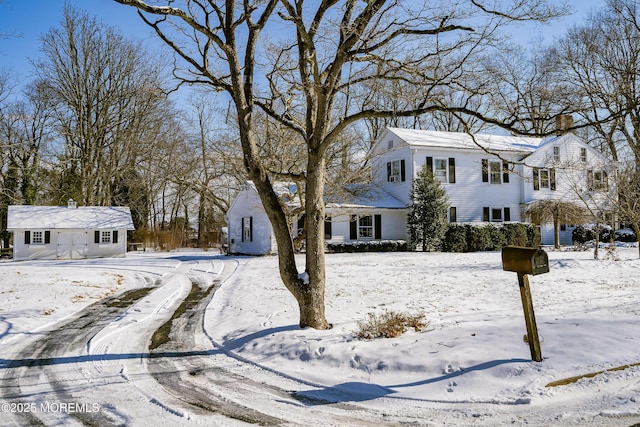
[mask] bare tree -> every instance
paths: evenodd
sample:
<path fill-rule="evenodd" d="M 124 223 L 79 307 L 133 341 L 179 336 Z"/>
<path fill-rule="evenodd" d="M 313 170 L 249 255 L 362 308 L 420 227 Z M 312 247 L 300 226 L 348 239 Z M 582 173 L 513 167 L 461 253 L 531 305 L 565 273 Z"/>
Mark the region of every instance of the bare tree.
<path fill-rule="evenodd" d="M 113 28 L 104 26 L 87 15 L 67 6 L 65 10 L 61 28 L 53 28 L 42 37 L 42 48 L 45 58 L 35 63 L 37 74 L 42 84 L 46 86 L 54 103 L 58 131 L 63 139 L 65 151 L 62 157 L 65 173 L 79 181 L 79 202 L 89 205 L 112 203 L 113 184 L 120 171 L 130 172 L 134 168 L 139 142 L 149 143 L 149 137 L 145 135 L 154 119 L 148 120 L 152 116 L 166 115 L 168 111 L 160 66 L 136 44 L 126 40 Z"/>
<path fill-rule="evenodd" d="M 204 84 L 228 94 L 234 104 L 246 169 L 257 190 L 272 225 L 277 242 L 280 273 L 284 284 L 297 300 L 300 310 L 300 326 L 322 329 L 330 327 L 325 317 L 324 200 L 328 154 L 345 129 L 367 117 L 411 116 L 448 109 L 471 115 L 483 116 L 464 105 L 446 106 L 437 95 L 438 88 L 454 85 L 464 92 L 463 77 L 473 72 L 474 55 L 494 44 L 500 27 L 512 20 L 548 19 L 557 12 L 545 2 L 485 5 L 474 0 L 468 3 L 373 0 L 366 2 L 352 0 L 307 2 L 301 0 L 221 1 L 167 1 L 166 6 L 157 6 L 141 0 L 114 0 L 138 8 L 141 16 L 189 67 L 183 81 Z M 268 169 L 260 157 L 259 140 L 254 127 L 256 108 L 261 109 L 275 121 L 297 134 L 306 146 L 306 165 L 300 176 L 305 182 L 306 275 L 296 267 L 294 246 L 286 211 L 274 190 Z M 350 98 L 351 89 L 384 80 L 404 80 L 408 85 L 423 88 L 420 100 L 415 107 L 403 110 L 391 110 L 372 106 L 362 110 L 363 99 Z M 336 105 L 342 105 L 341 114 L 336 113 Z"/>
<path fill-rule="evenodd" d="M 551 52 L 550 61 L 556 65 L 557 71 L 555 78 L 563 93 L 565 102 L 574 110 L 593 131 L 592 138 L 592 145 L 597 146 L 615 160 L 633 159 L 636 164 L 640 166 L 640 76 L 638 72 L 640 65 L 640 45 L 637 41 L 640 37 L 640 4 L 634 0 L 607 0 L 605 7 L 590 17 L 586 23 L 571 29 L 557 44 Z"/>

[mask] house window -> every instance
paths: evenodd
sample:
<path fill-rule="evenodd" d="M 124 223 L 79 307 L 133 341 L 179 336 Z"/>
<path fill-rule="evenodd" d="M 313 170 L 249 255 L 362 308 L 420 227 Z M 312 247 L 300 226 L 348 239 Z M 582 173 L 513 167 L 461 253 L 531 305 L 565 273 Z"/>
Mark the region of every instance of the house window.
<path fill-rule="evenodd" d="M 490 183 L 493 184 L 501 184 L 501 163 L 499 162 L 491 161 L 489 163 L 490 179 Z"/>
<path fill-rule="evenodd" d="M 587 163 L 587 149 L 583 147 L 581 148 L 580 149 L 580 159 L 582 163 Z"/>
<path fill-rule="evenodd" d="M 358 239 L 364 239 L 373 238 L 373 217 L 370 215 L 367 215 L 358 217 Z"/>
<path fill-rule="evenodd" d="M 555 169 L 545 169 L 533 168 L 533 184 L 534 190 L 548 189 L 554 191 L 556 190 L 555 173 Z"/>
<path fill-rule="evenodd" d="M 388 143 L 388 149 L 393 149 L 394 143 L 394 141 L 393 140 L 389 140 Z"/>
<path fill-rule="evenodd" d="M 455 158 L 434 158 L 429 155 L 426 159 L 426 165 L 427 169 L 431 172 L 433 177 L 439 181 L 443 183 L 448 183 L 453 184 L 456 182 L 455 175 Z"/>
<path fill-rule="evenodd" d="M 450 223 L 454 223 L 457 222 L 457 211 L 456 207 L 450 207 L 449 210 L 449 221 Z"/>
<path fill-rule="evenodd" d="M 553 149 L 553 161 L 556 162 L 560 162 L 560 150 L 558 146 L 554 146 Z"/>
<path fill-rule="evenodd" d="M 101 236 L 100 243 L 103 244 L 107 244 L 111 243 L 111 231 L 103 231 L 101 232 Z"/>
<path fill-rule="evenodd" d="M 331 240 L 332 238 L 332 219 L 329 215 L 325 218 L 324 225 L 324 236 L 325 240 Z"/>
<path fill-rule="evenodd" d="M 405 160 L 395 160 L 387 163 L 387 182 L 401 182 L 405 181 Z"/>
<path fill-rule="evenodd" d="M 243 217 L 242 220 L 242 241 L 245 242 L 252 242 L 252 217 Z"/>
<path fill-rule="evenodd" d="M 492 208 L 491 211 L 491 221 L 494 222 L 502 222 L 502 209 L 500 208 Z"/>
<path fill-rule="evenodd" d="M 608 175 L 606 171 L 600 171 L 588 170 L 587 175 L 588 187 L 589 191 L 608 191 Z"/>
<path fill-rule="evenodd" d="M 350 228 L 350 240 L 356 240 L 361 239 L 365 240 L 372 239 L 382 239 L 382 216 L 378 214 L 374 215 L 351 215 Z"/>
<path fill-rule="evenodd" d="M 510 214 L 510 207 L 501 208 L 487 207 L 483 207 L 483 216 L 482 220 L 485 222 L 502 222 L 511 221 Z"/>
<path fill-rule="evenodd" d="M 40 245 L 44 244 L 44 235 L 43 231 L 33 231 L 32 234 L 31 240 L 31 244 L 37 245 L 36 244 Z"/>
<path fill-rule="evenodd" d="M 496 161 L 489 161 L 489 159 L 482 159 L 482 182 L 488 182 L 493 184 L 509 183 L 508 164 L 506 161 L 502 162 Z"/>
<path fill-rule="evenodd" d="M 433 171 L 434 175 L 434 178 L 444 183 L 447 182 L 447 160 L 445 159 L 434 159 L 434 167 Z"/>

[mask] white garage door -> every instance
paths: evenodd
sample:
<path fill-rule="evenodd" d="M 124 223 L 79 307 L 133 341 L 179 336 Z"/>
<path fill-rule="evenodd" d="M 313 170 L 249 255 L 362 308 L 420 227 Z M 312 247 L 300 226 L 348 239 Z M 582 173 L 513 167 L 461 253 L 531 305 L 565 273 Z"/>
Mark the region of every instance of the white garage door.
<path fill-rule="evenodd" d="M 66 231 L 62 232 L 58 232 L 58 236 L 57 257 L 63 259 L 78 259 L 87 257 L 88 249 L 88 233 L 83 231 Z"/>

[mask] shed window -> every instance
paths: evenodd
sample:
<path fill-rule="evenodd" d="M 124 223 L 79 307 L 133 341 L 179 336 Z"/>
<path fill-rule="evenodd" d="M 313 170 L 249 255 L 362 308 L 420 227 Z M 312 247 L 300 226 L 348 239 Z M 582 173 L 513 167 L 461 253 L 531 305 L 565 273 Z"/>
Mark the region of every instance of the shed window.
<path fill-rule="evenodd" d="M 31 240 L 31 244 L 44 244 L 44 236 L 43 231 L 33 231 L 32 234 Z"/>
<path fill-rule="evenodd" d="M 118 244 L 118 230 L 111 231 L 107 231 L 95 230 L 94 233 L 94 243 L 99 244 Z"/>
<path fill-rule="evenodd" d="M 243 217 L 242 220 L 242 241 L 245 242 L 251 242 L 253 241 L 252 236 L 253 232 L 252 221 L 252 217 Z"/>

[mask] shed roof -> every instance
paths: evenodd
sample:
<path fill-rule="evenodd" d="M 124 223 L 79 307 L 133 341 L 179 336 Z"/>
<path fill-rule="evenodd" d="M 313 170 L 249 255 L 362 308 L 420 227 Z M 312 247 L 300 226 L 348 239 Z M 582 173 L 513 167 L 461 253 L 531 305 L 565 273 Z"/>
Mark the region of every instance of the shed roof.
<path fill-rule="evenodd" d="M 129 207 L 95 206 L 80 207 L 74 208 L 70 207 L 21 205 L 10 205 L 8 209 L 7 230 L 22 229 L 81 229 L 85 230 L 96 229 L 118 229 L 135 230 Z"/>

